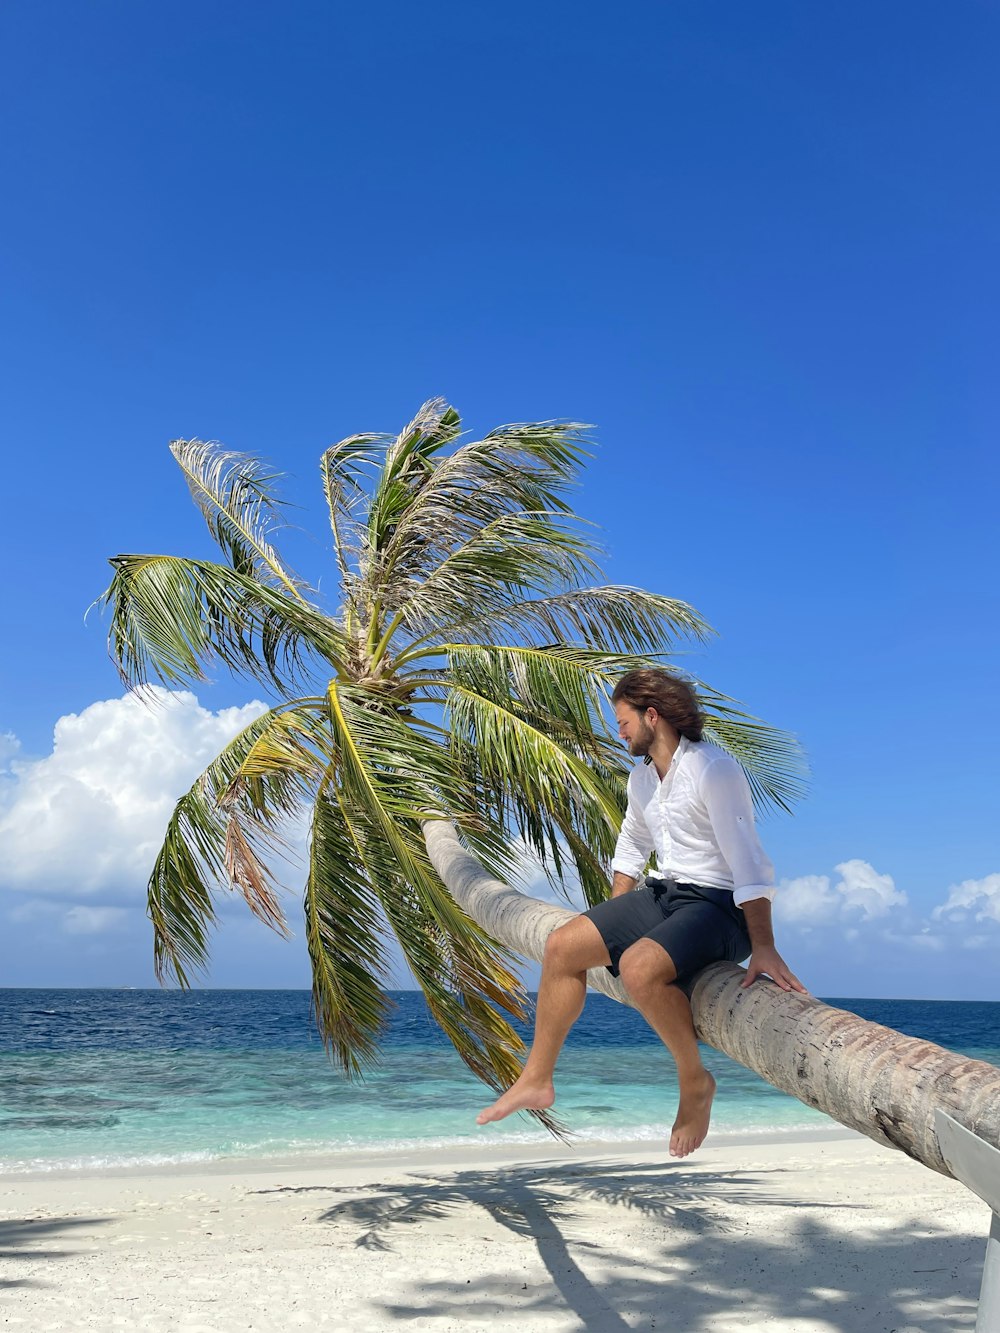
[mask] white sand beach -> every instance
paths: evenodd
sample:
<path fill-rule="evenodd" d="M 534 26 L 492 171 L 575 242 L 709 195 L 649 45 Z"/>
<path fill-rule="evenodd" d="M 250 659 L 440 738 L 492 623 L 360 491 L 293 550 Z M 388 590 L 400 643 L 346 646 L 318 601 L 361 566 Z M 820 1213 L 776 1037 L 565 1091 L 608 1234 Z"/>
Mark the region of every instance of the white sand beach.
<path fill-rule="evenodd" d="M 5 1179 L 0 1230 L 0 1296 L 5 1328 L 41 1333 L 80 1329 L 197 1333 L 320 1328 L 358 1332 L 393 1329 L 558 1331 L 694 1330 L 784 1330 L 790 1333 L 944 1333 L 973 1328 L 989 1216 L 987 1207 L 961 1186 L 847 1131 L 834 1137 L 711 1138 L 697 1154 L 679 1163 L 643 1144 L 599 1152 L 587 1146 L 502 1148 L 290 1163 L 231 1163 L 224 1169 Z"/>

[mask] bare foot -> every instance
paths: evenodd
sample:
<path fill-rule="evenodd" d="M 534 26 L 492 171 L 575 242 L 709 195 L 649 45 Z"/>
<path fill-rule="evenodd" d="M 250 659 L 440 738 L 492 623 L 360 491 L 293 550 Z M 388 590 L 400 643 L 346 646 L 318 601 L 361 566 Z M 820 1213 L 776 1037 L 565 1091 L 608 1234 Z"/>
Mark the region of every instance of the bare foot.
<path fill-rule="evenodd" d="M 546 1109 L 552 1106 L 555 1099 L 554 1087 L 551 1081 L 543 1082 L 529 1082 L 522 1075 L 498 1100 L 478 1114 L 476 1118 L 477 1123 L 481 1125 L 500 1120 L 517 1111 L 532 1109 Z"/>
<path fill-rule="evenodd" d="M 672 1130 L 669 1150 L 671 1155 L 679 1158 L 688 1155 L 700 1146 L 708 1132 L 712 1103 L 716 1089 L 716 1081 L 706 1069 L 698 1080 L 682 1092 L 677 1115 Z"/>

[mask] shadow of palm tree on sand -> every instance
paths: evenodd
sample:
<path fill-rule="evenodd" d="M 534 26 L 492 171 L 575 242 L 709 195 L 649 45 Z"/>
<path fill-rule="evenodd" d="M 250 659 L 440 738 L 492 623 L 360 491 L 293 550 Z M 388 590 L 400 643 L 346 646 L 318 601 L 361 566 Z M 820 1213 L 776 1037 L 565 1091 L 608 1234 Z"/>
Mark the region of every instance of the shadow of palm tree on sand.
<path fill-rule="evenodd" d="M 610 1163 L 573 1165 L 546 1163 L 451 1172 L 442 1177 L 420 1172 L 402 1183 L 363 1188 L 309 1187 L 279 1191 L 339 1196 L 315 1220 L 336 1228 L 337 1243 L 383 1252 L 405 1247 L 405 1232 L 411 1225 L 452 1219 L 470 1235 L 478 1211 L 536 1252 L 551 1282 L 527 1284 L 509 1270 L 463 1280 L 461 1244 L 455 1244 L 455 1281 L 421 1283 L 409 1305 L 383 1303 L 387 1319 L 450 1317 L 486 1327 L 501 1317 L 541 1321 L 561 1314 L 596 1333 L 674 1327 L 692 1331 L 718 1327 L 721 1319 L 779 1317 L 789 1329 L 806 1320 L 848 1333 L 864 1329 L 920 1333 L 949 1333 L 973 1327 L 983 1248 L 981 1236 L 961 1235 L 929 1220 L 900 1232 L 885 1231 L 877 1209 L 839 1203 L 844 1225 L 830 1226 L 828 1204 L 824 1220 L 794 1197 L 798 1171 L 732 1171 L 716 1175 L 668 1162 L 661 1165 Z M 592 1203 L 635 1215 L 635 1245 L 625 1252 L 594 1236 Z M 588 1239 L 574 1239 L 572 1232 L 588 1208 Z M 785 1211 L 780 1227 L 769 1225 L 769 1211 Z"/>
<path fill-rule="evenodd" d="M 35 1262 L 68 1257 L 74 1251 L 58 1248 L 48 1248 L 48 1242 L 55 1238 L 65 1239 L 81 1228 L 105 1225 L 109 1219 L 105 1218 L 19 1218 L 0 1221 L 0 1289 L 45 1285 L 39 1282 L 7 1276 L 10 1262 L 18 1260 Z"/>

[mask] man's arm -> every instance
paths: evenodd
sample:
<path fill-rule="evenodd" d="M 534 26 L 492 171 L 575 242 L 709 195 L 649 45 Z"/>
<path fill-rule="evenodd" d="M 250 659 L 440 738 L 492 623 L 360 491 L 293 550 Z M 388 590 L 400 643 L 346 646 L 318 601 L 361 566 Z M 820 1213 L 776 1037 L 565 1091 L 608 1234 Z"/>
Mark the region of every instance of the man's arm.
<path fill-rule="evenodd" d="M 771 901 L 767 898 L 755 898 L 742 903 L 742 909 L 753 949 L 741 987 L 748 988 L 758 976 L 767 974 L 782 990 L 807 993 L 806 988 L 788 968 L 775 948 L 771 921 Z"/>
<path fill-rule="evenodd" d="M 621 871 L 615 871 L 613 877 L 611 892 L 611 898 L 619 896 L 634 889 L 638 879 Z"/>
<path fill-rule="evenodd" d="M 719 846 L 734 878 L 734 903 L 742 910 L 751 942 L 752 954 L 742 986 L 746 989 L 759 976 L 765 974 L 784 990 L 806 993 L 806 989 L 789 969 L 775 948 L 772 928 L 771 901 L 773 894 L 773 867 L 760 845 L 756 830 L 749 783 L 737 763 L 718 760 L 709 769 L 702 782 L 702 792 Z"/>
<path fill-rule="evenodd" d="M 627 806 L 618 837 L 611 867 L 613 874 L 611 896 L 616 897 L 633 889 L 649 859 L 654 847 L 654 841 L 643 815 L 642 802 L 636 791 L 636 774 L 632 773 L 629 779 L 627 793 Z"/>

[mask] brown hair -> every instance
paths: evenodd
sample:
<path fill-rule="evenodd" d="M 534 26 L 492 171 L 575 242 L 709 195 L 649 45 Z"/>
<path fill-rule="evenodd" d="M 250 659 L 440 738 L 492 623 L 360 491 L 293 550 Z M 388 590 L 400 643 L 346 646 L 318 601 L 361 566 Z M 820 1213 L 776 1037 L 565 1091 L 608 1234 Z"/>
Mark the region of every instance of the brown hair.
<path fill-rule="evenodd" d="M 656 668 L 640 668 L 631 671 L 621 678 L 612 693 L 612 703 L 626 702 L 641 713 L 651 707 L 681 735 L 692 741 L 701 741 L 704 721 L 694 690 L 687 682 L 665 670 Z"/>

